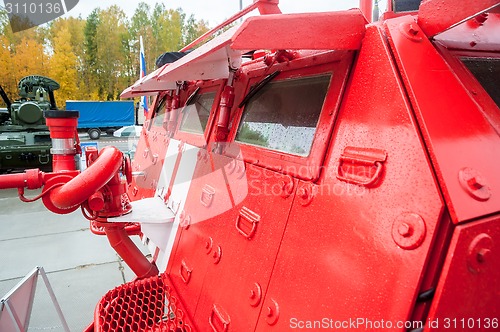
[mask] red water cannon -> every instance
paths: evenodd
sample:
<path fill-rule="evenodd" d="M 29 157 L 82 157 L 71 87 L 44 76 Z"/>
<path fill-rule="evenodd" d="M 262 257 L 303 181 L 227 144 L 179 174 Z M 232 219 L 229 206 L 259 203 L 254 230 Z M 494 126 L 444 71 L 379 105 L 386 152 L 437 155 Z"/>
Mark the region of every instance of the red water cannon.
<path fill-rule="evenodd" d="M 81 207 L 83 215 L 91 221 L 91 228 L 94 232 L 97 227 L 107 236 L 111 245 L 136 274 L 140 278 L 156 275 L 158 271 L 156 267 L 149 262 L 129 238 L 130 233 L 139 233 L 140 227 L 135 225 L 131 228 L 129 223 L 117 222 L 110 222 L 110 218 L 122 216 L 131 212 L 132 206 L 126 191 L 127 183 L 131 181 L 132 176 L 129 157 L 125 158 L 122 152 L 111 146 L 103 148 L 100 152 L 95 148 L 86 150 L 87 163 L 88 167 L 82 172 L 78 171 L 75 166 L 75 155 L 81 153 L 77 131 L 79 111 L 66 111 L 50 110 L 43 113 L 52 138 L 53 172 L 47 173 L 43 172 L 38 169 L 31 169 L 19 174 L 8 174 L 0 176 L 0 189 L 17 188 L 20 199 L 24 202 L 31 202 L 41 199 L 47 209 L 58 214 L 68 214 Z M 25 188 L 30 189 L 43 189 L 40 194 L 32 198 L 25 197 Z"/>
<path fill-rule="evenodd" d="M 41 198 L 44 204 L 50 211 L 60 214 L 66 214 L 74 211 L 80 207 L 84 210 L 84 214 L 92 220 L 102 217 L 116 217 L 130 212 L 131 207 L 126 194 L 126 182 L 120 180 L 119 171 L 130 172 L 130 168 L 126 169 L 122 152 L 114 147 L 105 147 L 98 155 L 96 150 L 89 154 L 89 167 L 83 173 L 75 169 L 75 155 L 81 152 L 78 142 L 77 129 L 78 111 L 57 111 L 51 110 L 44 113 L 52 141 L 53 173 L 44 173 L 37 169 L 31 169 L 19 174 L 9 174 L 0 176 L 0 189 L 13 188 L 18 188 L 20 200 L 30 202 Z M 31 199 L 24 196 L 24 188 L 37 189 L 43 187 L 42 193 L 36 197 Z"/>

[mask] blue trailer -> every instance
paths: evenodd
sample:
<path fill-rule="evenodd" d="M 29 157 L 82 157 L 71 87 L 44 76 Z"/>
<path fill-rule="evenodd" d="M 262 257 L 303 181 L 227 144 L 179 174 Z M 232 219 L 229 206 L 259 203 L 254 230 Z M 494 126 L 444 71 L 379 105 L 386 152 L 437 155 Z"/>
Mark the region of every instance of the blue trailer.
<path fill-rule="evenodd" d="M 93 139 L 99 139 L 102 132 L 112 133 L 115 130 L 124 126 L 134 125 L 135 121 L 134 103 L 131 99 L 130 101 L 66 101 L 66 109 L 79 111 L 78 128 L 79 131 L 87 131 L 90 138 Z"/>

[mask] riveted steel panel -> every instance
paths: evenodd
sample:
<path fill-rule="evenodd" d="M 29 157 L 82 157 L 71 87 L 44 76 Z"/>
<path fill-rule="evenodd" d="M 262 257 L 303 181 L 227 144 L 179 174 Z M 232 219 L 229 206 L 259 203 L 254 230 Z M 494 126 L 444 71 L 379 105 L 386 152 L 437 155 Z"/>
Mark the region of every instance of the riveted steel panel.
<path fill-rule="evenodd" d="M 455 230 L 443 268 L 426 325 L 427 330 L 432 329 L 449 329 L 475 331 L 488 331 L 497 330 L 500 325 L 500 259 L 500 220 L 497 216 L 480 221 L 458 226 Z"/>
<path fill-rule="evenodd" d="M 379 322 L 383 320 L 396 323 L 410 318 L 435 235 L 436 226 L 442 215 L 443 203 L 420 137 L 384 38 L 377 27 L 369 27 L 337 120 L 332 140 L 320 181 L 316 183 L 300 182 L 257 327 L 258 331 L 281 331 L 300 326 L 300 322 L 326 320 L 327 325 L 332 322 L 360 318 Z M 376 328 L 360 324 L 359 330 L 375 330 Z"/>
<path fill-rule="evenodd" d="M 191 183 L 184 209 L 181 213 L 180 227 L 181 227 L 175 251 L 169 262 L 167 269 L 170 279 L 178 294 L 180 299 L 185 305 L 186 314 L 192 318 L 195 312 L 205 276 L 207 267 L 211 263 L 210 256 L 214 242 L 214 238 L 221 228 L 221 219 L 219 215 L 224 210 L 229 210 L 230 200 L 226 190 L 222 173 L 214 171 L 212 158 L 205 149 L 201 149 L 198 154 L 198 161 Z M 210 205 L 203 204 L 203 196 L 208 187 L 213 189 Z"/>
<path fill-rule="evenodd" d="M 216 164 L 225 167 L 227 179 L 234 202 L 231 212 L 219 216 L 222 232 L 214 236 L 214 249 L 207 268 L 207 272 L 195 317 L 200 331 L 209 331 L 212 324 L 222 328 L 228 320 L 228 330 L 241 331 L 250 331 L 255 328 L 281 239 L 284 231 L 294 196 L 292 192 L 296 187 L 297 181 L 288 176 L 248 164 L 241 164 L 246 168 L 242 171 L 238 160 L 235 166 L 231 164 L 231 159 L 218 156 Z M 215 247 L 222 247 L 222 256 L 218 262 L 214 258 L 217 253 Z M 243 197 L 243 187 L 248 187 L 247 194 Z M 234 189 L 240 191 L 235 193 Z"/>
<path fill-rule="evenodd" d="M 459 223 L 498 212 L 500 204 L 500 195 L 495 194 L 500 186 L 500 174 L 497 170 L 500 152 L 500 137 L 494 126 L 488 121 L 488 112 L 498 112 L 498 108 L 480 103 L 472 97 L 476 92 L 467 90 L 454 69 L 457 65 L 446 61 L 433 44 L 424 35 L 412 17 L 400 17 L 386 22 L 386 31 L 407 91 L 424 139 L 451 216 L 454 223 Z M 490 193 L 476 195 L 476 188 Z M 482 111 L 485 107 L 494 109 L 488 111 Z M 464 171 L 469 180 L 464 181 Z M 478 84 L 477 89 L 482 89 Z"/>
<path fill-rule="evenodd" d="M 165 129 L 161 124 L 163 120 L 163 113 L 158 115 L 155 114 L 160 105 L 160 100 L 164 97 L 158 97 L 155 101 L 156 107 L 150 111 L 151 115 L 149 120 L 145 121 L 144 126 L 148 129 L 138 143 L 132 164 L 132 171 L 136 174 L 129 189 L 129 195 L 132 200 L 136 200 L 153 196 L 157 188 L 162 167 L 165 161 L 165 156 L 170 140 L 167 136 Z M 167 163 L 175 163 L 175 160 L 171 160 Z M 163 104 L 162 108 L 166 107 Z"/>

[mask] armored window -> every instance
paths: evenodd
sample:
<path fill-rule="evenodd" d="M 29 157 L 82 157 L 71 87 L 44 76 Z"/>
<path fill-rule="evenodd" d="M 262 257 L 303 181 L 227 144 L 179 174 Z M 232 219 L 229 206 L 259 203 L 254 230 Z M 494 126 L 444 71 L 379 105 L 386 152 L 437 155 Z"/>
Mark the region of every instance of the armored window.
<path fill-rule="evenodd" d="M 158 127 L 162 127 L 165 115 L 166 109 L 166 104 L 167 96 L 165 95 L 160 101 L 155 108 L 154 112 L 154 117 L 152 123 L 153 126 Z"/>
<path fill-rule="evenodd" d="M 464 64 L 475 77 L 477 80 L 494 101 L 496 105 L 500 107 L 500 59 L 492 58 L 473 58 L 465 57 L 461 59 Z"/>
<path fill-rule="evenodd" d="M 237 141 L 270 149 L 301 156 L 308 156 L 310 152 L 322 108 L 328 90 L 331 74 L 312 77 L 291 79 L 268 83 L 250 99 L 246 105 L 236 136 Z"/>
<path fill-rule="evenodd" d="M 180 128 L 181 131 L 192 133 L 203 134 L 206 128 L 210 114 L 210 111 L 214 102 L 216 96 L 216 92 L 207 92 L 209 93 L 200 94 L 196 93 L 193 98 L 189 98 L 188 102 L 182 111 L 183 113 L 182 120 Z"/>
<path fill-rule="evenodd" d="M 418 11 L 420 6 L 421 0 L 393 0 L 393 9 L 395 13 L 401 12 Z"/>

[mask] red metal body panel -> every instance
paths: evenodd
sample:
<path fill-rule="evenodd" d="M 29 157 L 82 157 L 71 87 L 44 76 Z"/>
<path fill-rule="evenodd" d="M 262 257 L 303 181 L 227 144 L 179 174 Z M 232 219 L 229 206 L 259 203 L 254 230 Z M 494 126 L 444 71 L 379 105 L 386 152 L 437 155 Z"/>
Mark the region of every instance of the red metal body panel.
<path fill-rule="evenodd" d="M 494 52 L 500 50 L 500 13 L 488 13 L 476 17 L 465 23 L 461 24 L 438 35 L 434 39 L 439 43 L 450 49 L 460 50 L 462 52 L 466 51 L 479 52 Z"/>
<path fill-rule="evenodd" d="M 0 177 L 0 187 L 49 187 L 42 194 L 48 209 L 63 214 L 80 206 L 87 218 L 105 229 L 111 244 L 140 278 L 153 277 L 120 286 L 106 294 L 97 307 L 94 326 L 97 331 L 143 330 L 162 331 L 283 331 L 291 329 L 326 329 L 411 331 L 434 330 L 498 330 L 500 310 L 500 267 L 499 263 L 500 215 L 500 112 L 497 86 L 489 84 L 500 64 L 499 12 L 478 14 L 499 3 L 491 0 L 469 1 L 423 0 L 419 12 L 388 13 L 383 21 L 367 25 L 360 11 L 310 14 L 272 15 L 248 19 L 241 27 L 223 33 L 176 62 L 158 70 L 123 93 L 131 97 L 139 91 L 161 91 L 146 121 L 132 166 L 114 149 L 105 149 L 99 159 L 77 177 L 77 170 L 49 176 L 37 171 Z M 127 179 L 132 200 L 160 196 L 138 202 L 144 210 L 158 209 L 166 216 L 152 227 L 150 210 L 138 219 L 156 262 L 149 262 L 126 236 L 128 222 L 112 223 L 105 218 L 129 212 L 131 205 L 123 193 Z M 277 0 L 255 0 L 253 4 L 224 23 L 231 22 L 257 7 L 261 13 L 278 13 Z M 204 131 L 187 121 L 201 113 L 206 124 Z M 255 50 L 252 60 L 244 61 L 242 51 Z M 413 10 L 418 2 L 403 3 Z M 66 155 L 58 167 L 72 159 Z M 200 38 L 205 40 L 216 31 L 211 31 Z M 20 198 L 29 202 L 20 188 Z"/>
<path fill-rule="evenodd" d="M 201 331 L 210 330 L 211 326 L 221 326 L 221 322 L 226 321 L 229 329 L 247 331 L 255 329 L 258 318 L 263 308 L 264 298 L 281 239 L 287 222 L 290 209 L 294 198 L 293 194 L 283 195 L 283 183 L 289 186 L 292 193 L 297 182 L 283 175 L 251 165 L 247 165 L 245 177 L 248 182 L 248 193 L 245 199 L 228 212 L 220 216 L 221 221 L 219 233 L 214 235 L 214 245 L 212 251 L 217 252 L 218 248 L 222 248 L 222 257 L 218 264 L 208 264 L 203 287 L 194 318 Z M 227 175 L 228 182 L 238 181 L 240 174 L 236 171 Z M 202 235 L 207 238 L 213 234 L 206 233 Z"/>
<path fill-rule="evenodd" d="M 207 267 L 213 260 L 211 249 L 218 244 L 213 242 L 221 230 L 224 216 L 217 215 L 230 209 L 231 201 L 226 192 L 222 191 L 225 187 L 222 172 L 214 173 L 213 162 L 207 152 L 201 154 L 190 187 L 186 204 L 184 208 L 184 220 L 182 232 L 177 235 L 177 243 L 175 253 L 170 260 L 167 269 L 171 281 L 181 300 L 184 301 L 186 314 L 192 318 L 196 311 Z"/>
<path fill-rule="evenodd" d="M 485 200 L 474 198 L 459 181 L 460 173 L 467 169 L 473 169 L 484 179 L 486 190 L 493 192 L 500 188 L 500 175 L 497 164 L 500 153 L 500 137 L 485 116 L 477 103 L 471 96 L 448 63 L 442 57 L 429 40 L 424 37 L 412 17 L 401 17 L 386 22 L 386 30 L 419 123 L 453 222 L 457 223 L 500 211 L 500 196 L 494 195 Z M 418 30 L 414 36 L 408 36 L 408 30 L 412 24 Z"/>
<path fill-rule="evenodd" d="M 373 321 L 404 321 L 410 318 L 435 234 L 435 230 L 443 212 L 443 204 L 413 118 L 389 51 L 377 27 L 369 27 L 340 111 L 322 176 L 318 185 L 300 181 L 298 191 L 313 193 L 309 204 L 307 197 L 303 195 L 296 198 L 279 252 L 264 306 L 272 308 L 277 303 L 281 314 L 272 329 L 279 331 L 289 328 L 292 322 L 330 318 L 341 322 L 357 316 Z M 383 164 L 383 174 L 373 186 L 353 185 L 337 179 L 339 160 L 348 146 L 361 148 L 368 147 L 384 150 L 388 158 Z M 271 330 L 269 318 L 263 313 L 260 318 L 257 331 Z M 360 330 L 374 330 L 366 325 L 359 325 Z M 412 234 L 406 233 L 405 224 L 414 230 Z"/>
<path fill-rule="evenodd" d="M 168 147 L 170 139 L 167 134 L 166 129 L 163 124 L 166 113 L 166 105 L 162 106 L 165 113 L 155 119 L 160 102 L 164 98 L 168 98 L 163 94 L 156 98 L 149 116 L 149 120 L 145 121 L 144 126 L 148 129 L 143 137 L 138 144 L 132 165 L 133 171 L 139 174 L 133 178 L 131 186 L 129 188 L 129 194 L 132 200 L 136 200 L 141 198 L 152 197 L 156 190 L 162 165 L 163 165 L 166 151 Z"/>
<path fill-rule="evenodd" d="M 222 28 L 229 25 L 242 17 L 247 14 L 256 9 L 263 15 L 270 14 L 277 14 L 282 13 L 278 6 L 279 0 L 254 0 L 253 3 L 228 19 L 224 22 L 199 37 L 194 41 L 184 47 L 181 51 L 189 50 L 196 45 L 212 36 Z"/>
<path fill-rule="evenodd" d="M 418 23 L 424 32 L 428 37 L 432 37 L 472 17 L 499 5 L 498 0 L 462 0 L 460 5 L 458 7 L 456 1 L 450 0 L 424 0 L 421 4 L 418 13 Z"/>
<path fill-rule="evenodd" d="M 500 225 L 498 217 L 491 217 L 472 223 L 458 226 L 455 231 L 449 247 L 447 256 L 426 325 L 428 331 L 437 328 L 446 329 L 477 331 L 486 331 L 497 330 L 500 326 L 500 307 L 498 303 L 500 296 L 499 282 L 500 260 L 499 261 L 500 247 L 498 241 L 500 234 Z"/>
<path fill-rule="evenodd" d="M 244 50 L 255 49 L 305 49 L 326 50 L 330 49 L 343 50 L 350 50 L 359 49 L 364 34 L 366 21 L 362 13 L 357 8 L 349 11 L 330 13 L 293 14 L 283 15 L 266 15 L 247 19 L 235 34 L 231 48 Z M 322 38 L 311 38 L 312 35 L 320 35 Z M 288 30 L 284 27 L 293 27 Z"/>

